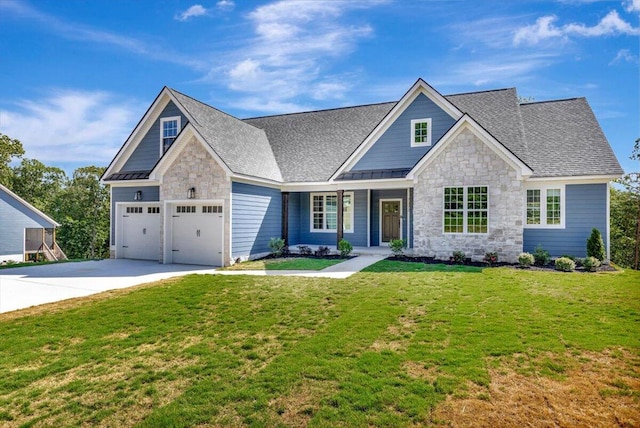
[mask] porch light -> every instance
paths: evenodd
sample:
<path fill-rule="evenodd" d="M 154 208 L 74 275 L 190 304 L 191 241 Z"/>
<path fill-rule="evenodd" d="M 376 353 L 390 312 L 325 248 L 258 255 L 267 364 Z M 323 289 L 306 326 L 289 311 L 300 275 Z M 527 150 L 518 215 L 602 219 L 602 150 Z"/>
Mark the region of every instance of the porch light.
<path fill-rule="evenodd" d="M 137 190 L 134 195 L 134 199 L 135 201 L 139 201 L 142 200 L 142 192 L 141 190 Z"/>
<path fill-rule="evenodd" d="M 192 187 L 188 189 L 187 194 L 187 198 L 190 199 L 194 199 L 195 197 L 195 189 L 196 188 Z"/>

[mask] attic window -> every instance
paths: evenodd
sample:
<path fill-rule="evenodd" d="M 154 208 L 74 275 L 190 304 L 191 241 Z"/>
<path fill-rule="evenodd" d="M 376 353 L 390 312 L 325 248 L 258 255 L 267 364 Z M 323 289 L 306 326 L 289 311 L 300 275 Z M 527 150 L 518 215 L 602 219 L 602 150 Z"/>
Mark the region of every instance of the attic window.
<path fill-rule="evenodd" d="M 427 118 L 423 119 L 417 119 L 411 120 L 411 147 L 431 146 L 432 125 L 431 127 L 432 122 L 431 118 Z"/>
<path fill-rule="evenodd" d="M 164 154 L 166 152 L 177 136 L 180 130 L 181 122 L 181 118 L 178 116 L 176 117 L 161 118 L 160 121 L 161 150 L 161 154 Z"/>

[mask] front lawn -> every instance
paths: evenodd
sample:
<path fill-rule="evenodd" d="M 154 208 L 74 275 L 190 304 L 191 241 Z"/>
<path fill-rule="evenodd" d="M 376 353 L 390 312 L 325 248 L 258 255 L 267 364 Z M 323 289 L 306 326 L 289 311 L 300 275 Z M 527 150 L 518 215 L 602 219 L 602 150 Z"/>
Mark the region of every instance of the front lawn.
<path fill-rule="evenodd" d="M 640 422 L 640 290 L 640 273 L 633 271 L 591 274 L 525 271 L 507 268 L 484 269 L 480 272 L 408 272 L 405 265 L 385 266 L 391 273 L 363 272 L 342 281 L 320 278 L 195 275 L 108 293 L 78 301 L 55 304 L 22 313 L 0 314 L 0 426 L 279 426 L 410 426 L 414 425 L 503 426 L 555 425 L 566 426 L 638 426 Z"/>
<path fill-rule="evenodd" d="M 345 259 L 330 259 L 316 258 L 294 257 L 285 258 L 265 259 L 238 263 L 232 266 L 225 268 L 225 270 L 321 270 L 325 268 L 345 261 Z"/>

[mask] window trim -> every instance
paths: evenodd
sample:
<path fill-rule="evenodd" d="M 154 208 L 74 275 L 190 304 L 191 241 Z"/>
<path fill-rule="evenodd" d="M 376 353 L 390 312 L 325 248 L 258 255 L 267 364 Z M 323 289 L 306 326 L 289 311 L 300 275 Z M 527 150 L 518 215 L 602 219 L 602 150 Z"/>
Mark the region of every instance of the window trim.
<path fill-rule="evenodd" d="M 164 149 L 163 126 L 165 122 L 174 121 L 178 122 L 177 123 L 176 139 L 181 130 L 181 116 L 174 116 L 170 117 L 166 117 L 160 118 L 159 132 L 160 146 L 160 157 L 166 152 Z"/>
<path fill-rule="evenodd" d="M 421 119 L 415 119 L 411 120 L 411 147 L 424 147 L 432 145 L 432 118 L 423 118 Z M 415 142 L 415 125 L 420 123 L 427 123 L 428 128 L 427 137 L 427 142 Z"/>
<path fill-rule="evenodd" d="M 556 184 L 534 185 L 533 184 L 524 188 L 524 199 L 523 222 L 523 227 L 529 229 L 564 229 L 566 226 L 565 220 L 566 214 L 566 191 L 564 184 Z M 540 190 L 540 224 L 527 224 L 527 190 Z M 560 224 L 547 224 L 547 190 L 560 190 Z"/>
<path fill-rule="evenodd" d="M 337 233 L 337 229 L 314 229 L 314 219 L 313 200 L 315 196 L 323 196 L 323 213 L 326 213 L 326 196 L 337 196 L 336 192 L 314 192 L 309 194 L 309 227 L 311 233 Z M 351 229 L 343 229 L 343 233 L 354 233 L 355 227 L 354 223 L 355 215 L 355 199 L 354 192 L 343 192 L 343 198 L 347 196 L 351 197 L 351 207 L 352 207 L 349 218 L 351 226 Z M 344 207 L 343 203 L 343 228 L 345 218 Z"/>
<path fill-rule="evenodd" d="M 451 185 L 443 186 L 442 191 L 442 233 L 447 236 L 455 235 L 478 236 L 488 235 L 490 232 L 490 186 L 482 184 L 480 185 Z M 487 232 L 468 232 L 468 211 L 483 211 L 485 210 L 469 209 L 468 204 L 468 188 L 483 187 L 487 189 L 486 196 L 487 194 L 487 206 L 486 210 L 487 216 Z M 463 188 L 463 232 L 449 232 L 445 231 L 445 188 Z M 458 209 L 453 211 L 459 211 Z"/>

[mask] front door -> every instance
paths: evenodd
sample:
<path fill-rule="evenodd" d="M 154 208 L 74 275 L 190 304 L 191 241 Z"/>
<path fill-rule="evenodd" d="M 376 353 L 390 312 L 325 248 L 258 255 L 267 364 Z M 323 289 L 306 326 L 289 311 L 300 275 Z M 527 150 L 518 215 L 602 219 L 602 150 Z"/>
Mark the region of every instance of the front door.
<path fill-rule="evenodd" d="M 398 199 L 393 201 L 382 201 L 381 204 L 381 237 L 381 241 L 387 243 L 393 240 L 401 239 L 400 221 L 401 215 L 401 203 Z"/>

